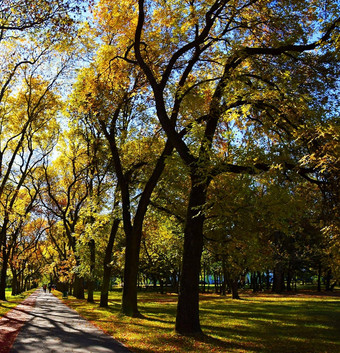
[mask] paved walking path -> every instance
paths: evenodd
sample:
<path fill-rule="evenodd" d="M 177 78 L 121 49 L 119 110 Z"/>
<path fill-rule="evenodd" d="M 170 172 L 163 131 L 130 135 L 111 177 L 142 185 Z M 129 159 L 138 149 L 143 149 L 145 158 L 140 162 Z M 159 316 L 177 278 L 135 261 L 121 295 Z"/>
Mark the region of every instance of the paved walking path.
<path fill-rule="evenodd" d="M 69 353 L 73 352 L 92 353 L 126 353 L 131 352 L 125 347 L 81 317 L 73 310 L 68 307 L 52 294 L 40 290 L 36 292 L 36 304 L 30 313 L 27 321 L 20 331 L 10 352 L 13 353 L 34 353 L 38 352 L 55 353 Z"/>

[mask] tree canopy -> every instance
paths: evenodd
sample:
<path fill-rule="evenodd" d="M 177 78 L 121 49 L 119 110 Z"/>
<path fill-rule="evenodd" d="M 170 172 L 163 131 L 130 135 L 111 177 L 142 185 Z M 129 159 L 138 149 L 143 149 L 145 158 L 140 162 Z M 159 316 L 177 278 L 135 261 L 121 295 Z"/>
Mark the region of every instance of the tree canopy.
<path fill-rule="evenodd" d="M 265 287 L 276 292 L 292 289 L 292 282 L 309 274 L 317 279 L 320 290 L 322 278 L 328 290 L 340 280 L 339 227 L 339 5 L 337 1 L 253 0 L 166 1 L 148 0 L 114 2 L 105 0 L 84 2 L 75 0 L 17 1 L 4 0 L 0 6 L 0 276 L 0 299 L 5 300 L 5 286 L 10 279 L 15 292 L 43 281 L 56 282 L 63 291 L 71 289 L 77 298 L 83 298 L 85 288 L 91 302 L 96 286 L 101 288 L 101 306 L 107 306 L 110 281 L 123 284 L 122 313 L 132 316 L 139 316 L 137 290 L 139 285 L 160 287 L 162 291 L 169 286 L 178 293 L 176 332 L 187 335 L 201 333 L 199 314 L 199 291 L 213 278 L 217 289 L 224 295 L 228 289 L 239 299 L 238 289 L 250 278 L 254 291 Z"/>

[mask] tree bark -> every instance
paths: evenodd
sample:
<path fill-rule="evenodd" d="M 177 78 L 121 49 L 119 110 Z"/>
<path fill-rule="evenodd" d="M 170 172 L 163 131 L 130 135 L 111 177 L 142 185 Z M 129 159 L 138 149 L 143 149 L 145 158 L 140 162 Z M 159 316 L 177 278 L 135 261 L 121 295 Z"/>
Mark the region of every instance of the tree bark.
<path fill-rule="evenodd" d="M 124 229 L 126 237 L 125 267 L 124 270 L 124 283 L 122 301 L 122 312 L 126 315 L 136 317 L 140 316 L 137 304 L 137 286 L 139 262 L 139 255 L 141 246 L 142 230 L 144 218 L 149 204 L 152 193 L 165 167 L 165 160 L 173 152 L 173 147 L 171 143 L 167 141 L 162 153 L 158 159 L 152 173 L 145 186 L 139 202 L 132 226 L 131 222 L 130 205 L 129 200 L 123 201 L 123 213 Z"/>
<path fill-rule="evenodd" d="M 206 266 L 204 266 L 203 269 L 203 293 L 207 292 L 206 291 Z"/>
<path fill-rule="evenodd" d="M 5 218 L 1 227 L 0 234 L 0 253 L 2 252 L 3 253 L 2 262 L 2 266 L 0 270 L 0 300 L 6 301 L 4 300 L 6 300 L 5 290 L 6 286 L 6 275 L 7 271 L 8 261 L 9 258 L 6 259 L 6 255 L 7 235 L 7 226 L 9 222 L 8 216 L 6 217 L 5 215 Z"/>
<path fill-rule="evenodd" d="M 287 290 L 288 292 L 292 291 L 292 287 L 291 285 L 293 276 L 292 271 L 292 270 L 289 266 L 287 273 Z"/>
<path fill-rule="evenodd" d="M 262 289 L 262 273 L 259 271 L 257 271 L 258 283 L 258 290 L 261 291 L 262 291 L 263 287 Z"/>
<path fill-rule="evenodd" d="M 275 267 L 274 272 L 273 284 L 272 291 L 276 293 L 281 293 L 285 291 L 284 272 L 281 264 L 277 264 Z"/>
<path fill-rule="evenodd" d="M 94 291 L 95 281 L 95 243 L 94 239 L 91 239 L 88 244 L 90 252 L 90 277 L 88 281 L 88 296 L 87 301 L 93 303 L 94 301 L 93 295 Z"/>
<path fill-rule="evenodd" d="M 103 264 L 103 280 L 101 290 L 100 307 L 107 307 L 108 305 L 109 285 L 110 287 L 111 272 L 110 261 L 111 263 L 113 247 L 115 239 L 117 233 L 120 220 L 116 218 L 113 222 L 111 229 L 109 240 L 105 251 L 105 256 Z"/>
<path fill-rule="evenodd" d="M 205 217 L 202 209 L 206 202 L 207 182 L 204 184 L 200 177 L 191 176 L 191 188 L 187 213 L 186 222 L 184 233 L 184 240 L 183 259 L 177 310 L 176 325 L 176 331 L 181 334 L 186 335 L 202 334 L 199 317 L 199 284 L 200 264 L 203 247 L 203 225 Z"/>
<path fill-rule="evenodd" d="M 139 262 L 140 243 L 141 235 L 141 231 L 137 233 L 134 229 L 130 234 L 126 234 L 127 238 L 126 247 L 125 258 L 124 279 L 124 283 L 122 301 L 122 312 L 126 315 L 134 317 L 138 317 L 140 315 L 138 310 L 137 301 L 137 285 Z"/>
<path fill-rule="evenodd" d="M 325 280 L 326 284 L 326 291 L 331 291 L 331 284 L 330 284 L 332 276 L 331 269 L 328 269 L 327 272 Z"/>
<path fill-rule="evenodd" d="M 321 260 L 318 265 L 318 276 L 317 287 L 317 291 L 320 292 L 321 292 L 321 271 L 322 269 L 321 264 Z"/>
<path fill-rule="evenodd" d="M 159 279 L 160 289 L 160 294 L 164 294 L 164 283 L 163 278 L 160 277 Z"/>
<path fill-rule="evenodd" d="M 15 269 L 12 269 L 12 296 L 17 295 L 19 292 L 18 284 L 18 280 L 17 273 Z"/>
<path fill-rule="evenodd" d="M 78 273 L 77 275 L 76 273 L 75 276 L 73 287 L 73 296 L 74 296 L 78 299 L 83 299 L 85 298 L 84 291 L 84 282 L 83 278 L 79 277 Z"/>
<path fill-rule="evenodd" d="M 12 279 L 12 296 L 14 296 L 18 294 L 19 293 L 18 284 L 17 278 L 16 273 L 15 275 L 12 271 L 13 278 Z"/>
<path fill-rule="evenodd" d="M 270 288 L 270 272 L 271 271 L 267 270 L 266 275 L 266 289 L 269 290 Z"/>
<path fill-rule="evenodd" d="M 237 279 L 233 279 L 230 281 L 230 285 L 232 293 L 232 299 L 240 299 L 238 291 L 238 281 Z"/>
<path fill-rule="evenodd" d="M 0 300 L 6 301 L 6 283 L 7 275 L 8 261 L 9 255 L 5 249 L 5 246 L 3 249 L 3 263 L 1 268 L 0 277 Z"/>
<path fill-rule="evenodd" d="M 6 286 L 7 272 L 9 256 L 10 255 L 8 250 L 7 249 L 7 239 L 5 231 L 2 240 L 2 251 L 3 255 L 2 260 L 2 265 L 0 273 L 0 300 L 6 301 Z"/>
<path fill-rule="evenodd" d="M 223 256 L 222 261 L 222 265 L 223 277 L 221 285 L 221 294 L 222 296 L 226 296 L 227 279 L 228 275 L 227 276 L 227 271 L 226 266 L 225 259 Z"/>

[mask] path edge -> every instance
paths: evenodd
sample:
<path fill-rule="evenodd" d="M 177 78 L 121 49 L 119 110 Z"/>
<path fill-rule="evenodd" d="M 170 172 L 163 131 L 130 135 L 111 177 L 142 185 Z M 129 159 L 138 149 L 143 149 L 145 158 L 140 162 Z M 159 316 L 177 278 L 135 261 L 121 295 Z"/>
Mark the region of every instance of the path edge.
<path fill-rule="evenodd" d="M 9 353 L 20 331 L 29 319 L 29 315 L 35 306 L 38 293 L 39 289 L 37 289 L 17 305 L 0 318 L 0 353 Z"/>

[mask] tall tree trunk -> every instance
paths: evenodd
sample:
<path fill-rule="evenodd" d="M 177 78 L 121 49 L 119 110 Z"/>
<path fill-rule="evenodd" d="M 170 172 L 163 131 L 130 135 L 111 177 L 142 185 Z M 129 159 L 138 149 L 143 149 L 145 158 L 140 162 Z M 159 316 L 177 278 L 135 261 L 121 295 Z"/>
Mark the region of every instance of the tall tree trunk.
<path fill-rule="evenodd" d="M 238 291 L 238 279 L 231 279 L 230 281 L 230 285 L 232 293 L 232 299 L 240 299 Z"/>
<path fill-rule="evenodd" d="M 84 282 L 83 278 L 82 278 L 76 273 L 75 275 L 73 287 L 73 296 L 74 296 L 78 299 L 83 299 L 85 298 L 84 291 Z"/>
<path fill-rule="evenodd" d="M 207 292 L 206 291 L 206 266 L 203 266 L 203 293 Z"/>
<path fill-rule="evenodd" d="M 141 229 L 138 233 L 135 229 L 129 233 L 131 234 L 126 234 L 126 247 L 125 258 L 124 279 L 124 283 L 122 301 L 122 313 L 129 316 L 136 317 L 140 315 L 138 310 L 137 301 L 137 284 L 139 263 L 139 259 L 141 234 Z"/>
<path fill-rule="evenodd" d="M 293 277 L 293 275 L 291 267 L 289 265 L 287 273 L 287 291 L 292 291 L 292 287 L 291 285 Z"/>
<path fill-rule="evenodd" d="M 258 283 L 258 290 L 261 291 L 262 291 L 262 273 L 259 271 L 257 271 Z"/>
<path fill-rule="evenodd" d="M 266 272 L 266 289 L 269 290 L 270 288 L 270 272 L 268 269 Z"/>
<path fill-rule="evenodd" d="M 95 282 L 95 243 L 94 239 L 91 239 L 88 244 L 90 252 L 90 277 L 88 281 L 88 296 L 87 301 L 93 303 L 94 301 L 93 297 Z"/>
<path fill-rule="evenodd" d="M 256 280 L 255 273 L 253 272 L 251 272 L 251 277 L 250 275 L 251 281 L 251 287 L 254 293 L 257 291 L 256 288 L 256 282 L 255 284 Z"/>
<path fill-rule="evenodd" d="M 330 267 L 327 271 L 327 274 L 325 279 L 326 283 L 326 291 L 331 291 L 331 284 L 330 284 L 332 276 L 331 270 Z"/>
<path fill-rule="evenodd" d="M 178 283 L 178 274 L 176 269 L 175 269 L 172 276 L 172 288 L 175 293 L 178 293 L 179 286 Z"/>
<path fill-rule="evenodd" d="M 206 200 L 206 195 L 208 182 L 202 182 L 201 178 L 191 175 L 191 188 L 184 232 L 184 240 L 183 259 L 177 310 L 176 323 L 176 331 L 181 334 L 186 335 L 193 335 L 202 333 L 199 318 L 199 284 L 200 264 L 203 247 L 203 224 L 205 219 L 203 210 Z"/>
<path fill-rule="evenodd" d="M 103 307 L 107 307 L 108 305 L 108 300 L 109 290 L 111 275 L 111 268 L 110 263 L 111 263 L 113 247 L 118 228 L 120 221 L 119 219 L 115 218 L 112 225 L 109 239 L 108 243 L 106 247 L 104 260 L 103 265 L 103 280 L 101 290 L 100 306 Z"/>
<path fill-rule="evenodd" d="M 105 126 L 102 126 L 105 135 L 109 142 L 114 161 L 116 174 L 118 179 L 122 197 L 123 218 L 124 230 L 126 238 L 125 260 L 124 273 L 124 283 L 122 301 L 122 313 L 129 316 L 139 316 L 137 304 L 137 286 L 139 262 L 139 256 L 141 244 L 143 222 L 150 200 L 151 195 L 164 169 L 167 156 L 171 155 L 173 148 L 172 144 L 167 140 L 163 151 L 159 158 L 153 171 L 145 186 L 139 201 L 136 213 L 132 225 L 132 219 L 130 203 L 129 179 L 124 175 L 119 153 L 116 143 L 116 136 L 108 133 Z"/>
<path fill-rule="evenodd" d="M 12 294 L 13 296 L 19 294 L 18 281 L 17 272 L 13 267 L 12 270 Z"/>
<path fill-rule="evenodd" d="M 319 261 L 318 268 L 318 274 L 317 287 L 317 291 L 320 292 L 321 292 L 321 275 L 322 271 L 321 273 L 322 268 L 321 265 L 321 261 Z"/>
<path fill-rule="evenodd" d="M 26 267 L 25 263 L 22 263 L 22 266 L 20 274 L 20 282 L 19 280 L 20 286 L 19 291 L 20 293 L 24 291 L 25 291 L 25 280 L 24 275 L 25 267 Z"/>
<path fill-rule="evenodd" d="M 275 266 L 274 273 L 273 284 L 272 291 L 276 293 L 281 293 L 285 291 L 284 272 L 282 266 L 282 264 L 278 264 Z"/>
<path fill-rule="evenodd" d="M 6 301 L 6 284 L 7 274 L 8 262 L 10 254 L 8 250 L 7 249 L 7 240 L 6 233 L 2 240 L 2 255 L 3 253 L 2 261 L 2 265 L 0 273 L 0 300 Z"/>
<path fill-rule="evenodd" d="M 22 288 L 22 291 L 20 293 L 24 291 L 27 291 L 29 288 L 29 277 L 26 277 L 24 280 L 24 284 Z"/>
<path fill-rule="evenodd" d="M 219 293 L 218 282 L 218 274 L 216 270 L 214 272 L 214 286 L 215 294 L 218 294 Z"/>
<path fill-rule="evenodd" d="M 259 291 L 260 290 L 261 280 L 261 274 L 258 272 L 252 272 L 251 276 L 251 280 L 252 288 L 254 293 Z"/>
<path fill-rule="evenodd" d="M 6 285 L 6 277 L 8 262 L 8 257 L 6 261 L 6 257 L 7 227 L 9 221 L 8 217 L 5 217 L 4 221 L 0 229 L 0 255 L 2 251 L 2 255 L 3 253 L 2 260 L 2 266 L 0 270 L 0 300 L 1 300 L 5 301 L 6 299 L 5 291 Z"/>
<path fill-rule="evenodd" d="M 225 259 L 226 258 L 222 257 L 222 266 L 223 276 L 221 286 L 221 294 L 222 296 L 226 296 L 227 277 L 227 273 Z"/>
<path fill-rule="evenodd" d="M 164 294 L 164 283 L 163 278 L 160 277 L 159 279 L 160 289 L 160 294 Z"/>

